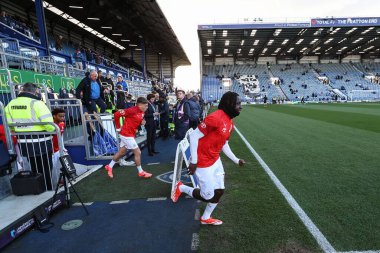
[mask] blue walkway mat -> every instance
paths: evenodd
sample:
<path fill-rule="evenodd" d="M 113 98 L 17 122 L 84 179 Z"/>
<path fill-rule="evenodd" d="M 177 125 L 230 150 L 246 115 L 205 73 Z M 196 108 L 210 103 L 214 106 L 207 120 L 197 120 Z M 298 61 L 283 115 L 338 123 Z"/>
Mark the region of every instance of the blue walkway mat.
<path fill-rule="evenodd" d="M 161 139 L 163 138 L 157 138 L 155 146 L 157 151 L 161 152 L 160 153 L 153 156 L 148 156 L 148 151 L 146 147 L 145 147 L 141 150 L 142 154 L 142 164 L 153 163 L 168 164 L 174 161 L 175 159 L 176 149 L 179 142 L 180 141 L 173 139 L 175 138 L 169 138 L 165 140 Z M 127 159 L 130 160 L 132 159 Z"/>
<path fill-rule="evenodd" d="M 96 202 L 88 206 L 90 216 L 87 216 L 81 206 L 64 209 L 53 216 L 51 220 L 56 225 L 46 233 L 35 230 L 29 232 L 1 251 L 5 253 L 38 252 L 81 253 L 90 252 L 94 253 L 123 252 L 133 253 L 137 252 L 148 253 L 193 252 L 192 247 L 193 233 L 199 233 L 199 221 L 195 219 L 197 200 L 181 198 L 179 202 L 173 204 L 170 199 L 149 201 L 145 199 L 132 200 L 127 203 L 113 204 L 106 202 Z M 78 228 L 65 231 L 61 229 L 62 224 L 72 219 L 83 219 L 83 224 Z"/>

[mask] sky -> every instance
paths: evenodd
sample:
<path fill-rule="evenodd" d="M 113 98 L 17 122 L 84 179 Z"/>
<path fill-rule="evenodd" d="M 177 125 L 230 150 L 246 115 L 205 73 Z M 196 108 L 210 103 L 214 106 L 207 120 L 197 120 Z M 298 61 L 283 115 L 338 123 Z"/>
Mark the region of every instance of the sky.
<path fill-rule="evenodd" d="M 302 19 L 333 17 L 375 17 L 379 16 L 380 4 L 380 0 L 259 0 L 183 0 L 156 0 L 175 33 L 186 53 L 191 63 L 191 66 L 181 66 L 176 69 L 175 74 L 174 84 L 186 90 L 197 90 L 200 86 L 200 76 L 199 43 L 197 32 L 197 26 L 200 24 L 233 23 L 243 22 L 243 18 L 262 18 L 266 21 L 283 20 L 287 18 Z"/>

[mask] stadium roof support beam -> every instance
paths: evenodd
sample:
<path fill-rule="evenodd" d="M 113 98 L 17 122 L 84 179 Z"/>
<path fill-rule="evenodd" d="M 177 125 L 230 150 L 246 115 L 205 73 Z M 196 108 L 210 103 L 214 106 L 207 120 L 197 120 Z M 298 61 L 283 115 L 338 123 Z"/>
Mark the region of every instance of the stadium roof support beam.
<path fill-rule="evenodd" d="M 46 25 L 45 20 L 45 15 L 44 11 L 43 0 L 35 0 L 36 17 L 37 17 L 38 28 L 41 44 L 43 47 L 46 55 L 50 55 L 50 52 L 48 39 Z"/>
<path fill-rule="evenodd" d="M 360 32 L 357 30 L 356 32 L 349 34 L 351 35 L 346 37 L 347 42 L 353 42 L 356 34 Z M 334 50 L 338 48 L 342 46 L 338 43 L 333 46 L 332 47 L 331 51 L 336 51 Z M 350 50 L 350 48 L 349 47 L 344 51 L 349 52 Z M 352 47 L 353 44 L 351 43 L 347 43 Z M 336 54 L 339 55 L 345 55 L 343 54 Z"/>

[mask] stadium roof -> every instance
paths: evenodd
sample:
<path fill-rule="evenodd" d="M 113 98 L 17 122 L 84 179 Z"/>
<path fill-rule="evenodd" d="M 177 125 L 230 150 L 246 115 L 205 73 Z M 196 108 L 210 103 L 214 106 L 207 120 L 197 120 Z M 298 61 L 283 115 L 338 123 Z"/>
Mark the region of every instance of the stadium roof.
<path fill-rule="evenodd" d="M 260 57 L 276 57 L 279 59 L 298 59 L 304 56 L 319 56 L 322 58 L 338 58 L 338 56 L 344 57 L 351 54 L 368 56 L 373 55 L 380 56 L 380 18 L 375 17 L 371 18 L 337 18 L 311 19 L 310 21 L 301 23 L 265 23 L 261 21 L 256 23 L 234 24 L 198 25 L 198 34 L 201 47 L 202 57 L 207 60 L 212 60 L 218 57 L 235 57 L 235 59 L 254 59 Z"/>
<path fill-rule="evenodd" d="M 121 50 L 128 49 L 133 49 L 140 44 L 141 38 L 144 39 L 145 46 L 157 52 L 170 56 L 174 56 L 175 65 L 189 65 L 190 62 L 175 34 L 156 1 L 152 0 L 66 0 L 48 0 L 43 2 L 45 7 L 74 24 L 79 23 L 86 30 L 96 36 L 101 40 L 106 41 Z M 29 0 L 22 0 L 23 6 L 30 9 L 34 8 L 34 3 Z M 44 11 L 47 18 L 52 17 L 52 13 L 48 11 Z M 49 3 L 54 8 L 49 8 Z M 89 34 L 83 30 L 83 33 Z M 73 25 L 74 30 L 76 25 Z"/>

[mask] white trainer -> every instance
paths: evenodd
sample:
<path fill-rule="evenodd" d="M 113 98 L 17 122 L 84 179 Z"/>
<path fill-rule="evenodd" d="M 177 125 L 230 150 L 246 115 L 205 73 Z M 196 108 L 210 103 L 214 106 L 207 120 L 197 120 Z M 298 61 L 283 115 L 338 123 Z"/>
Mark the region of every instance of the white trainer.
<path fill-rule="evenodd" d="M 119 161 L 119 165 L 122 166 L 134 166 L 135 164 L 135 162 L 133 161 L 127 161 L 123 159 L 120 159 Z"/>

